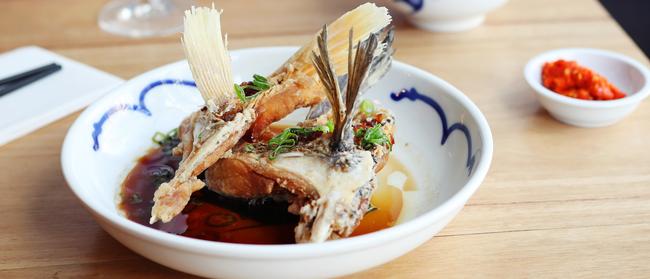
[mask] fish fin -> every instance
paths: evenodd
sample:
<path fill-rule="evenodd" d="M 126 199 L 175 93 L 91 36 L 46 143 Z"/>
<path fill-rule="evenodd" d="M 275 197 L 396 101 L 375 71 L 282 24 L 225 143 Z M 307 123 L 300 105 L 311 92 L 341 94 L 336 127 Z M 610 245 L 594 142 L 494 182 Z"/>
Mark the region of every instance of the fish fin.
<path fill-rule="evenodd" d="M 376 34 L 381 43 L 378 44 L 371 64 L 366 77 L 359 90 L 359 96 L 363 95 L 366 91 L 368 89 L 378 82 L 388 71 L 392 63 L 392 56 L 395 51 L 392 47 L 394 36 L 394 27 L 389 25 Z M 322 102 L 311 107 L 305 119 L 314 119 L 330 111 L 331 107 L 328 100 L 323 100 Z M 349 73 L 344 75 L 339 75 L 338 80 L 339 84 L 344 87 L 347 83 Z M 345 88 L 341 88 L 341 92 L 345 90 Z"/>
<path fill-rule="evenodd" d="M 348 70 L 348 77 L 345 96 L 346 108 L 346 123 L 352 113 L 363 82 L 368 72 L 369 67 L 372 63 L 375 52 L 378 46 L 378 41 L 377 37 L 374 33 L 370 34 L 369 38 L 361 42 L 357 43 L 356 52 L 352 57 L 353 50 L 352 39 L 350 40 L 349 51 L 350 54 Z M 350 38 L 352 38 L 353 30 L 350 30 Z"/>
<path fill-rule="evenodd" d="M 333 22 L 328 25 L 328 49 L 330 56 L 331 63 L 335 72 L 341 75 L 347 74 L 348 46 L 349 39 L 348 34 L 349 30 L 354 27 L 355 32 L 353 39 L 353 44 L 366 39 L 371 33 L 375 33 L 380 31 L 389 25 L 392 19 L 385 7 L 379 7 L 372 3 L 365 3 L 346 13 Z M 312 64 L 309 62 L 312 51 L 316 51 L 318 44 L 318 36 L 315 36 L 312 40 L 295 53 L 284 65 L 290 64 L 300 72 L 310 75 L 316 74 Z M 278 71 L 282 71 L 282 66 Z"/>
<path fill-rule="evenodd" d="M 373 33 L 364 41 L 357 43 L 355 56 L 350 55 L 349 62 L 348 78 L 346 86 L 345 97 L 345 114 L 342 125 L 343 133 L 339 147 L 340 150 L 350 148 L 354 145 L 353 140 L 352 121 L 354 117 L 355 107 L 362 85 L 367 76 L 371 64 L 376 56 L 379 44 L 377 35 Z M 352 39 L 349 45 L 349 53 L 353 53 Z M 352 38 L 352 30 L 350 30 L 350 38 Z"/>
<path fill-rule="evenodd" d="M 345 103 L 338 83 L 338 78 L 331 62 L 331 58 L 328 49 L 328 26 L 324 26 L 318 37 L 318 53 L 312 52 L 312 62 L 326 90 L 327 97 L 332 107 L 333 114 L 334 130 L 332 136 L 332 146 L 340 150 L 344 130 L 351 129 L 351 122 L 354 115 L 355 104 L 360 90 L 369 68 L 375 56 L 378 45 L 378 38 L 376 34 L 371 34 L 367 39 L 357 43 L 356 52 L 353 56 L 353 47 L 354 33 L 352 29 L 349 32 L 348 78 L 345 88 Z M 350 137 L 352 133 L 348 131 L 346 138 Z"/>
<path fill-rule="evenodd" d="M 382 42 L 378 45 L 367 75 L 363 83 L 359 94 L 363 94 L 368 89 L 378 82 L 389 70 L 392 63 L 392 57 L 395 51 L 392 45 L 394 38 L 394 28 L 392 25 L 385 28 L 377 34 L 379 39 Z"/>
<path fill-rule="evenodd" d="M 206 103 L 211 102 L 219 107 L 223 107 L 229 101 L 236 98 L 233 88 L 233 79 L 231 71 L 231 63 L 229 55 L 227 51 L 227 37 L 222 37 L 220 19 L 221 15 L 221 11 L 217 11 L 213 4 L 212 8 L 204 7 L 192 7 L 192 9 L 185 12 L 184 29 L 182 39 L 182 43 L 193 77 L 202 96 Z"/>
<path fill-rule="evenodd" d="M 328 50 L 328 27 L 324 26 L 317 38 L 318 52 L 312 52 L 312 62 L 325 89 L 327 97 L 332 107 L 334 128 L 332 140 L 332 145 L 336 146 L 340 140 L 341 136 L 343 120 L 345 113 L 345 108 L 336 73 L 331 62 Z"/>

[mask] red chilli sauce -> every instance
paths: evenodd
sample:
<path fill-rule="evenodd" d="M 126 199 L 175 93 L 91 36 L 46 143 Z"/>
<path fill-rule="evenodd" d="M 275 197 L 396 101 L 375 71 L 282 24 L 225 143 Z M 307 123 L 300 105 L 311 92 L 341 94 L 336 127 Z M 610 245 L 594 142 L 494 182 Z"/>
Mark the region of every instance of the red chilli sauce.
<path fill-rule="evenodd" d="M 558 61 L 545 63 L 542 70 L 542 82 L 545 87 L 559 94 L 569 97 L 586 100 L 612 100 L 622 98 L 627 95 L 612 84 L 608 82 L 606 78 L 585 67 L 578 65 L 576 61 L 556 60 Z"/>

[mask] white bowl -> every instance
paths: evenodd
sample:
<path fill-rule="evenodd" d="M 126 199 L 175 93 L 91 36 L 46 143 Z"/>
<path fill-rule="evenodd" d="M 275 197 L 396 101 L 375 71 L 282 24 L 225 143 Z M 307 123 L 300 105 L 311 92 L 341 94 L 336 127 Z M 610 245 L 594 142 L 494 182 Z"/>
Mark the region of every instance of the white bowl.
<path fill-rule="evenodd" d="M 416 26 L 423 29 L 436 32 L 456 32 L 468 30 L 476 27 L 480 25 L 484 22 L 486 13 L 496 9 L 505 4 L 508 0 L 396 0 L 396 7 L 408 13 L 407 18 Z"/>
<path fill-rule="evenodd" d="M 492 159 L 492 137 L 486 120 L 476 106 L 457 89 L 439 78 L 406 64 L 395 62 L 391 70 L 366 96 L 378 99 L 397 115 L 396 145 L 393 154 L 411 171 L 419 191 L 404 193 L 406 203 L 400 224 L 390 228 L 362 236 L 316 244 L 268 245 L 231 244 L 194 239 L 175 235 L 149 228 L 126 219 L 116 208 L 116 199 L 121 182 L 139 157 L 151 146 L 150 138 L 155 131 L 167 131 L 177 126 L 184 117 L 199 107 L 202 102 L 197 90 L 192 86 L 191 75 L 186 61 L 180 61 L 156 69 L 136 77 L 86 109 L 73 124 L 66 137 L 62 152 L 63 171 L 69 186 L 102 227 L 116 239 L 134 251 L 160 264 L 192 274 L 209 277 L 270 278 L 304 278 L 340 276 L 370 268 L 387 262 L 408 252 L 431 238 L 455 216 L 483 181 Z M 266 74 L 271 72 L 297 49 L 287 47 L 236 50 L 231 53 L 235 80 L 239 82 L 255 73 Z M 405 88 L 409 90 L 399 96 L 391 94 Z"/>
<path fill-rule="evenodd" d="M 650 73 L 647 68 L 640 63 L 626 56 L 609 51 L 585 48 L 567 48 L 545 52 L 531 59 L 525 67 L 524 72 L 526 80 L 536 93 L 538 99 L 542 105 L 553 117 L 562 122 L 579 127 L 599 127 L 611 125 L 621 120 L 632 112 L 650 93 Z M 624 98 L 613 100 L 602 101 L 584 100 L 568 97 L 554 92 L 544 87 L 541 81 L 541 73 L 544 63 L 559 60 L 557 59 L 572 60 L 577 61 L 578 64 L 584 66 L 605 77 L 608 81 L 627 94 Z"/>

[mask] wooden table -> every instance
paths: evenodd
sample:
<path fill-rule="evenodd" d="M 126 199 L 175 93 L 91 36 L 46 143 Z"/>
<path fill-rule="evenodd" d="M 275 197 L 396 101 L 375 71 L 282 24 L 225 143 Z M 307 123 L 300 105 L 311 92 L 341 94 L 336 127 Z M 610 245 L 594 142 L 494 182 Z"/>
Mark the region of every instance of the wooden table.
<path fill-rule="evenodd" d="M 621 123 L 607 128 L 583 129 L 560 124 L 541 108 L 523 79 L 522 68 L 529 58 L 542 51 L 564 47 L 596 47 L 624 53 L 648 65 L 648 60 L 595 0 L 514 0 L 490 15 L 483 26 L 469 32 L 453 34 L 435 34 L 413 29 L 397 14 L 396 58 L 431 72 L 454 84 L 469 96 L 486 115 L 494 135 L 495 152 L 492 167 L 484 183 L 456 219 L 437 236 L 418 249 L 386 265 L 351 276 L 361 278 L 405 277 L 409 278 L 458 277 L 594 277 L 641 278 L 650 276 L 650 102 L 643 103 L 636 112 Z M 0 148 L 0 215 L 0 278 L 42 278 L 89 277 L 122 278 L 149 276 L 161 278 L 179 278 L 185 275 L 144 259 L 117 243 L 97 225 L 68 189 L 62 175 L 59 160 L 61 144 L 67 129 L 78 115 L 74 114 Z M 149 69 L 183 58 L 178 36 L 140 40 L 117 37 L 101 32 L 96 25 L 97 12 L 106 1 L 42 0 L 5 0 L 0 2 L 0 51 L 34 43 L 124 78 L 130 78 Z M 355 0 L 318 1 L 261 0 L 241 2 L 215 0 L 225 10 L 223 27 L 230 35 L 231 48 L 300 44 L 319 27 L 355 5 Z"/>

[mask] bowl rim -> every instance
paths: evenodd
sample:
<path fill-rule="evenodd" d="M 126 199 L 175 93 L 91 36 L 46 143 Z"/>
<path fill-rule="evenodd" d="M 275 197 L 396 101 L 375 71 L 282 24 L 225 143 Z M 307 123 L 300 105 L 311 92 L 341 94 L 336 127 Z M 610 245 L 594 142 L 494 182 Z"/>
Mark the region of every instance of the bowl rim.
<path fill-rule="evenodd" d="M 527 82 L 535 91 L 539 95 L 567 105 L 584 108 L 609 108 L 625 106 L 640 102 L 650 94 L 650 71 L 644 65 L 630 57 L 619 53 L 607 50 L 592 48 L 561 48 L 543 52 L 535 56 L 528 61 L 524 68 L 524 75 Z M 630 66 L 638 71 L 644 79 L 644 83 L 642 87 L 635 92 L 630 92 L 624 97 L 619 99 L 602 101 L 594 100 L 584 100 L 570 97 L 559 94 L 543 86 L 533 74 L 538 69 L 542 67 L 543 63 L 553 60 L 565 53 L 585 53 L 597 55 L 614 59 Z"/>
<path fill-rule="evenodd" d="M 453 213 L 461 204 L 461 208 L 478 188 L 483 181 L 491 164 L 493 153 L 493 142 L 491 130 L 485 117 L 474 103 L 458 89 L 435 75 L 410 65 L 394 60 L 392 67 L 437 84 L 446 91 L 446 95 L 467 109 L 467 113 L 475 119 L 479 136 L 482 143 L 476 169 L 470 178 L 461 189 L 441 204 L 413 219 L 396 226 L 356 237 L 318 243 L 266 245 L 224 243 L 190 238 L 171 234 L 138 224 L 96 204 L 86 201 L 80 190 L 83 186 L 78 175 L 74 170 L 73 146 L 70 139 L 82 129 L 81 120 L 87 117 L 98 107 L 101 100 L 112 98 L 125 87 L 157 72 L 163 72 L 187 61 L 181 60 L 152 69 L 129 80 L 85 109 L 70 127 L 63 142 L 61 157 L 62 170 L 68 186 L 85 207 L 95 216 L 111 224 L 114 228 L 105 231 L 110 232 L 114 229 L 118 229 L 140 239 L 178 250 L 183 250 L 196 254 L 224 256 L 230 258 L 263 259 L 275 260 L 282 259 L 299 259 L 314 258 L 375 247 L 390 241 L 394 241 L 427 228 L 436 220 Z M 231 51 L 231 56 L 262 51 L 295 51 L 298 47 L 290 46 L 246 48 Z"/>

